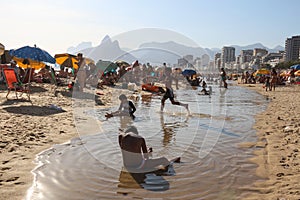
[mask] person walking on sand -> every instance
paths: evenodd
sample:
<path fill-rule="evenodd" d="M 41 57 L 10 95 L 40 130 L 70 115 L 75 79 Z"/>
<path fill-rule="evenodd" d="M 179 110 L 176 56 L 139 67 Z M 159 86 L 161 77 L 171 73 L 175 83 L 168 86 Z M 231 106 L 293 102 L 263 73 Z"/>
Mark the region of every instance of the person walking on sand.
<path fill-rule="evenodd" d="M 180 157 L 175 158 L 171 161 L 164 157 L 156 158 L 150 158 L 152 153 L 152 148 L 147 149 L 146 141 L 143 137 L 139 135 L 137 128 L 134 126 L 128 126 L 125 131 L 121 130 L 120 131 L 118 138 L 119 145 L 122 151 L 123 163 L 124 167 L 128 170 L 132 172 L 137 172 L 154 171 L 160 169 L 160 165 L 164 169 L 174 162 L 180 162 Z"/>
<path fill-rule="evenodd" d="M 225 72 L 224 68 L 221 68 L 221 74 L 220 72 L 221 80 L 222 81 L 221 84 L 223 82 L 224 86 L 224 88 L 227 88 L 226 76 L 226 72 Z"/>
<path fill-rule="evenodd" d="M 127 99 L 126 95 L 122 94 L 119 97 L 119 99 L 121 102 L 119 107 L 117 111 L 110 113 L 106 113 L 105 117 L 109 118 L 115 116 L 129 116 L 133 119 L 135 118 L 134 113 L 136 110 L 135 106 L 134 106 L 133 102 Z"/>
<path fill-rule="evenodd" d="M 272 87 L 275 92 L 275 87 L 277 83 L 277 73 L 275 69 L 274 68 L 271 70 L 271 74 L 270 87 L 270 91 L 272 91 Z"/>
<path fill-rule="evenodd" d="M 79 86 L 79 91 L 82 92 L 83 92 L 83 87 L 84 89 L 87 76 L 86 71 L 86 63 L 82 53 L 78 53 L 77 56 L 78 62 L 74 63 L 78 65 L 78 70 L 74 78 L 75 79 L 77 78 Z"/>

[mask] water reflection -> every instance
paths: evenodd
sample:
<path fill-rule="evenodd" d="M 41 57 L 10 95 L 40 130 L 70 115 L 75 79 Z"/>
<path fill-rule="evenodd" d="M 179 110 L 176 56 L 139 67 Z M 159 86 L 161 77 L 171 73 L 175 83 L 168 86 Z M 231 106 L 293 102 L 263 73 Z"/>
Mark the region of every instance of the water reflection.
<path fill-rule="evenodd" d="M 172 140 L 172 138 L 175 138 L 175 135 L 179 128 L 183 128 L 188 126 L 188 115 L 184 121 L 177 121 L 169 122 L 165 122 L 164 113 L 160 113 L 160 117 L 161 127 L 163 134 L 163 142 L 162 140 L 163 146 L 167 146 Z"/>
<path fill-rule="evenodd" d="M 120 116 L 120 128 L 118 129 L 125 130 L 128 126 L 132 126 L 133 125 L 133 121 L 131 117 L 125 116 Z"/>

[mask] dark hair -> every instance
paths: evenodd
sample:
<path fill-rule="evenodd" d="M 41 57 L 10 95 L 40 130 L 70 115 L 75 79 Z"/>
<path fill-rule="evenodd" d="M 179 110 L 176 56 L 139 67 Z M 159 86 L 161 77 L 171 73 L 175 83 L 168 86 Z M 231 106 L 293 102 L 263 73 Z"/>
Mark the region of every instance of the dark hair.
<path fill-rule="evenodd" d="M 134 133 L 138 135 L 138 131 L 136 127 L 134 126 L 128 126 L 124 132 L 126 133 L 130 132 Z"/>
<path fill-rule="evenodd" d="M 119 96 L 119 100 L 126 99 L 127 99 L 126 95 L 122 94 Z"/>
<path fill-rule="evenodd" d="M 30 63 L 30 61 L 26 58 L 25 58 L 22 63 L 25 65 L 29 65 Z"/>

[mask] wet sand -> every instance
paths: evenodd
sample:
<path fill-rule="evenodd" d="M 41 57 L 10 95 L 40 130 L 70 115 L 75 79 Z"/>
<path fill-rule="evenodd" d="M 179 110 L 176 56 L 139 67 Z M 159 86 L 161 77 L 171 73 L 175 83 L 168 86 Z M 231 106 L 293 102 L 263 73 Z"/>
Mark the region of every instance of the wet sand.
<path fill-rule="evenodd" d="M 22 101 L 9 101 L 5 100 L 6 90 L 0 90 L 0 113 L 1 117 L 0 126 L 1 133 L 0 152 L 0 161 L 1 165 L 0 170 L 0 199 L 23 199 L 27 191 L 31 186 L 33 181 L 33 175 L 29 172 L 36 167 L 34 160 L 37 154 L 55 144 L 62 143 L 77 136 L 77 132 L 74 123 L 72 109 L 72 102 L 70 96 L 63 89 L 55 96 L 54 92 L 49 85 L 37 85 L 31 97 L 33 103 L 33 107 L 30 102 Z M 257 144 L 243 144 L 246 148 L 255 146 L 261 149 L 255 152 L 256 156 L 251 160 L 258 164 L 257 174 L 267 180 L 257 182 L 250 188 L 244 188 L 244 193 L 242 199 L 300 199 L 300 187 L 299 183 L 300 177 L 299 145 L 300 113 L 300 86 L 278 87 L 275 92 L 265 92 L 260 85 L 252 85 L 249 88 L 257 91 L 271 100 L 267 110 L 259 114 L 256 118 L 256 124 L 254 128 L 257 130 L 258 140 Z M 66 112 L 57 111 L 49 108 L 52 103 L 63 108 Z M 10 94 L 10 99 L 14 98 L 14 94 Z M 102 103 L 110 100 L 104 99 Z"/>
<path fill-rule="evenodd" d="M 33 174 L 30 172 L 37 166 L 34 162 L 36 155 L 42 151 L 47 149 L 56 144 L 64 143 L 77 136 L 77 131 L 74 123 L 73 114 L 71 93 L 66 90 L 65 87 L 60 87 L 55 90 L 53 85 L 45 84 L 33 84 L 31 96 L 32 105 L 27 99 L 27 97 L 24 93 L 23 97 L 16 100 L 14 92 L 9 93 L 9 101 L 5 97 L 7 91 L 5 85 L 0 85 L 0 172 L 0 199 L 19 199 L 24 199 L 27 191 L 31 186 L 33 181 Z M 62 108 L 63 111 L 51 108 L 51 104 Z M 100 104 L 109 100 L 105 98 Z"/>
<path fill-rule="evenodd" d="M 257 175 L 267 180 L 263 181 L 257 181 L 252 188 L 246 188 L 242 199 L 275 199 L 296 200 L 300 199 L 300 157 L 299 153 L 300 149 L 300 85 L 285 86 L 277 87 L 275 91 L 265 91 L 261 84 L 257 84 L 255 85 L 242 85 L 248 88 L 256 91 L 263 95 L 271 101 L 266 110 L 256 116 L 256 122 L 254 127 L 257 131 L 258 140 L 256 144 L 252 144 L 261 149 L 255 152 L 255 157 L 250 160 L 258 164 L 258 167 L 256 171 Z"/>

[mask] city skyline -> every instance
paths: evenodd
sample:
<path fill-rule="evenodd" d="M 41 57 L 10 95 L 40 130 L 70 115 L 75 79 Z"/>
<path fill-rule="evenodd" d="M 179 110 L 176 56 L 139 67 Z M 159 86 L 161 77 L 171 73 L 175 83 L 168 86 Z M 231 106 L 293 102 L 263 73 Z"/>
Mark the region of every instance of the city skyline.
<path fill-rule="evenodd" d="M 171 30 L 191 39 L 199 46 L 205 48 L 219 48 L 230 45 L 237 45 L 244 46 L 256 43 L 260 43 L 269 48 L 273 48 L 279 45 L 284 47 L 285 40 L 289 37 L 300 34 L 300 27 L 296 25 L 298 21 L 294 15 L 300 5 L 300 1 L 292 0 L 286 2 L 278 0 L 273 0 L 242 2 L 233 0 L 221 1 L 198 1 L 176 2 L 167 0 L 162 2 L 154 0 L 150 2 L 143 2 L 132 0 L 127 2 L 119 1 L 100 1 L 88 0 L 84 2 L 76 0 L 52 1 L 43 1 L 31 0 L 25 1 L 17 0 L 12 2 L 6 1 L 1 2 L 1 11 L 5 19 L 0 22 L 1 27 L 5 27 L 0 33 L 0 42 L 8 49 L 18 48 L 27 45 L 34 46 L 34 44 L 52 54 L 66 52 L 67 48 L 77 45 L 82 42 L 92 42 L 93 47 L 99 44 L 106 34 L 113 37 L 122 33 L 143 28 L 153 28 Z"/>

